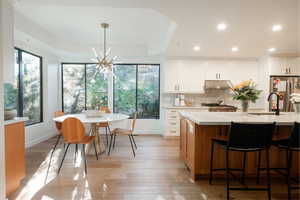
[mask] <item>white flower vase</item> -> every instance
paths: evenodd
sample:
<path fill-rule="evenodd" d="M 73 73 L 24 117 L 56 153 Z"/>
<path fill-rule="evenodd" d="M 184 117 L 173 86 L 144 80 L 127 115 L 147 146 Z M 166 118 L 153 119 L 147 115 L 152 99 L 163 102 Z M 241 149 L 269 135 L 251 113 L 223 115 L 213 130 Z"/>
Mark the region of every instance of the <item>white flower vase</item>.
<path fill-rule="evenodd" d="M 297 112 L 295 113 L 300 114 L 300 102 L 296 102 L 293 104 L 294 108 L 294 112 Z"/>
<path fill-rule="evenodd" d="M 249 100 L 242 100 L 241 103 L 242 108 L 242 112 L 248 112 L 249 106 Z"/>

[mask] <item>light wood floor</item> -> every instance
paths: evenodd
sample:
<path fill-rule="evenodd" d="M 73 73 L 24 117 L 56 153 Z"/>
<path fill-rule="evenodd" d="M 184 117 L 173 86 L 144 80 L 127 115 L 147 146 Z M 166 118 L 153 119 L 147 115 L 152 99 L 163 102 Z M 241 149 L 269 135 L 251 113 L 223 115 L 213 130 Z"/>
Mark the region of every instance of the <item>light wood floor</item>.
<path fill-rule="evenodd" d="M 59 162 L 62 155 L 62 144 L 60 144 L 58 149 L 55 153 L 47 180 L 45 182 L 47 167 L 52 146 L 55 142 L 55 137 L 49 140 L 28 149 L 26 153 L 27 176 L 18 191 L 12 195 L 9 199 L 29 200 L 34 199 L 51 200 L 55 199 L 64 200 L 92 199 L 107 200 L 214 200 L 225 199 L 225 184 L 224 180 L 220 178 L 215 181 L 214 185 L 209 185 L 208 180 L 204 178 L 196 183 L 190 182 L 187 170 L 179 158 L 179 141 L 175 139 L 166 140 L 159 136 L 138 136 L 136 139 L 138 145 L 137 156 L 134 158 L 132 154 L 128 137 L 121 136 L 116 139 L 116 147 L 109 158 L 107 155 L 101 155 L 98 161 L 92 156 L 87 156 L 88 174 L 85 178 L 83 165 L 79 155 L 74 165 L 74 147 L 69 151 L 60 175 L 56 174 Z M 266 192 L 239 192 L 233 191 L 231 194 L 232 199 L 241 200 L 254 200 L 267 199 Z M 274 179 L 272 185 L 272 199 L 277 200 L 281 200 L 286 199 L 286 186 L 282 180 Z M 298 199 L 297 195 L 294 199 Z"/>

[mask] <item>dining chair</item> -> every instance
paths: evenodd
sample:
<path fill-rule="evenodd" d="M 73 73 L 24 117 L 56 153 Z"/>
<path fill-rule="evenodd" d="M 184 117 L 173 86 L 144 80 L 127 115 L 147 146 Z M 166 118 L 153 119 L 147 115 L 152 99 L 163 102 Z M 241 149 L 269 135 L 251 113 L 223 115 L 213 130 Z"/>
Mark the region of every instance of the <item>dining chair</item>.
<path fill-rule="evenodd" d="M 110 142 L 108 155 L 110 155 L 112 145 L 114 149 L 116 137 L 118 135 L 127 135 L 129 138 L 130 142 L 134 157 L 135 157 L 135 153 L 134 146 L 136 150 L 137 148 L 137 147 L 133 134 L 135 127 L 136 123 L 137 113 L 134 113 L 130 129 L 127 129 L 117 128 L 112 131 Z"/>
<path fill-rule="evenodd" d="M 107 122 L 102 122 L 98 124 L 97 123 L 97 128 L 105 128 L 106 140 L 107 147 L 108 147 L 108 143 L 109 141 L 108 136 L 108 132 L 109 132 L 111 136 L 111 131 L 109 125 L 109 123 Z M 106 106 L 101 106 L 100 108 L 100 112 L 101 111 L 105 113 L 111 113 L 111 110 Z"/>
<path fill-rule="evenodd" d="M 95 141 L 96 136 L 89 136 L 85 135 L 85 128 L 82 122 L 78 119 L 73 117 L 68 117 L 70 118 L 65 119 L 62 124 L 62 134 L 64 138 L 64 141 L 67 145 L 60 166 L 58 170 L 58 174 L 59 174 L 64 161 L 66 155 L 69 148 L 70 144 L 74 144 L 77 145 L 82 144 L 82 155 L 84 159 L 85 168 L 85 172 L 87 175 L 87 168 L 85 152 L 85 148 L 86 144 L 90 144 L 92 141 L 94 148 L 97 161 L 99 159 L 98 158 Z"/>
<path fill-rule="evenodd" d="M 55 122 L 55 125 L 58 132 L 57 133 L 57 139 L 55 144 L 53 148 L 52 149 L 49 162 L 47 170 L 47 177 L 48 177 L 49 170 L 51 165 L 52 158 L 58 144 L 62 135 L 62 123 L 58 122 Z M 54 111 L 54 118 L 59 117 L 64 115 L 64 112 L 60 111 L 56 111 L 55 113 Z M 65 148 L 65 143 L 64 146 Z M 47 178 L 45 179 L 47 180 Z"/>

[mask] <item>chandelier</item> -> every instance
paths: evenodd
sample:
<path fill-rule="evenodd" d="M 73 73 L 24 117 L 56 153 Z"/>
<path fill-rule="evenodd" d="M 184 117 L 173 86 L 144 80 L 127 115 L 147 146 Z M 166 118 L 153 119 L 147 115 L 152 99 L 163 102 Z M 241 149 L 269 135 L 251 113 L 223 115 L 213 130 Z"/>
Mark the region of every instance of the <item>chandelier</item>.
<path fill-rule="evenodd" d="M 101 53 L 98 54 L 95 48 L 93 48 L 94 53 L 96 58 L 95 59 L 91 59 L 95 62 L 96 62 L 96 72 L 95 76 L 98 72 L 103 73 L 113 73 L 113 64 L 117 57 L 115 56 L 111 58 L 110 53 L 110 47 L 107 51 L 106 40 L 106 31 L 109 27 L 109 24 L 105 23 L 101 23 L 101 28 L 103 28 L 104 34 L 103 53 L 99 52 Z M 100 56 L 98 55 L 100 54 Z"/>

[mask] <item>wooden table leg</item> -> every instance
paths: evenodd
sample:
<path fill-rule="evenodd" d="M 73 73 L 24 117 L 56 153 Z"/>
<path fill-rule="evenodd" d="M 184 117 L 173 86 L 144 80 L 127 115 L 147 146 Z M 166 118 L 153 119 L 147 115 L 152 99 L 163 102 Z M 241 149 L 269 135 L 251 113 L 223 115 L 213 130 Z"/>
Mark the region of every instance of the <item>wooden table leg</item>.
<path fill-rule="evenodd" d="M 98 154 L 101 154 L 105 152 L 105 146 L 98 133 L 97 128 L 97 124 L 91 124 L 91 136 L 95 136 L 96 137 L 95 142 L 96 143 L 96 147 Z M 86 154 L 90 155 L 94 155 L 95 153 L 93 148 L 94 148 L 92 144 L 88 144 L 87 146 L 86 144 Z"/>

